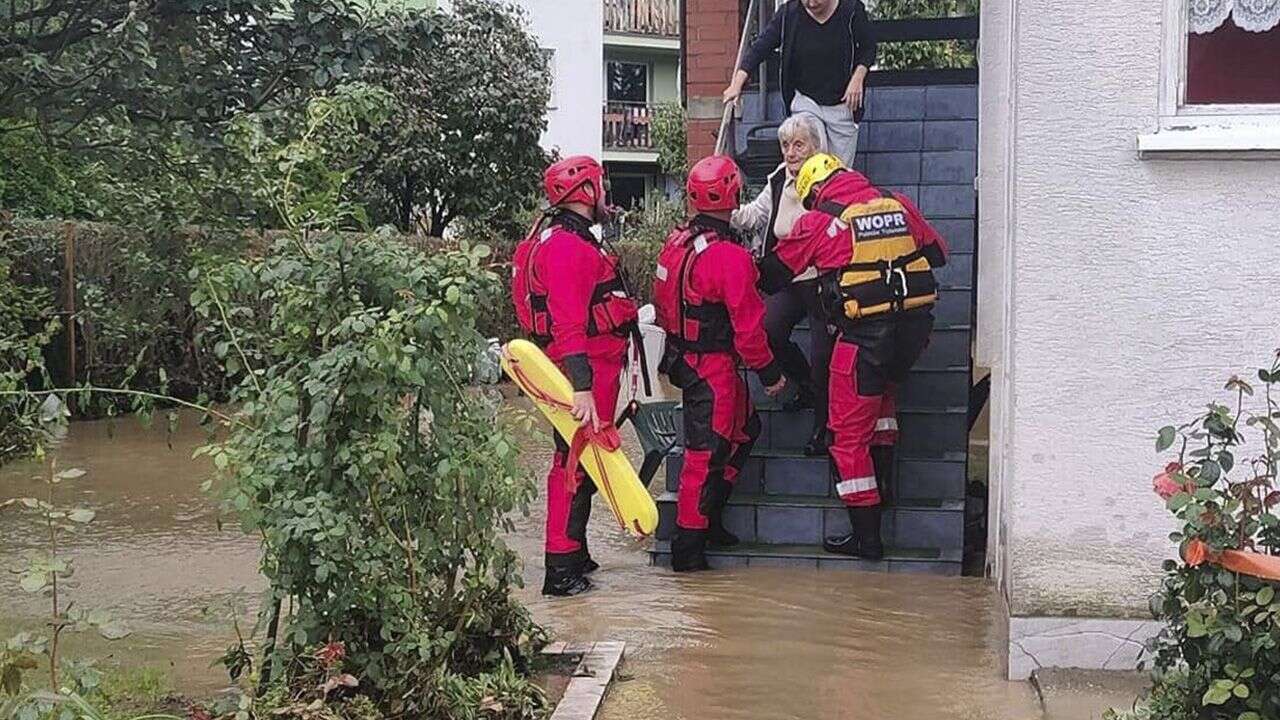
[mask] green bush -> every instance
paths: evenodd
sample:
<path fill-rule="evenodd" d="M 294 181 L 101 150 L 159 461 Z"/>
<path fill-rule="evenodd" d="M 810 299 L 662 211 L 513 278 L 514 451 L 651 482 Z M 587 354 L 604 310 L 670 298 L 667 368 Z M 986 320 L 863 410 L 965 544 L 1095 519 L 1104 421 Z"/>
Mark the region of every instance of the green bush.
<path fill-rule="evenodd" d="M 58 341 L 41 343 L 57 385 L 64 387 L 88 384 L 104 387 L 125 387 L 193 399 L 203 393 L 216 397 L 225 396 L 225 385 L 216 359 L 198 341 L 203 330 L 189 303 L 194 251 L 209 254 L 241 255 L 249 246 L 245 235 L 189 230 L 164 235 L 97 223 L 19 222 L 12 225 L 0 250 L 0 259 L 11 266 L 16 285 L 26 293 L 37 293 L 45 299 L 44 315 L 65 310 L 68 244 L 74 248 L 76 354 L 74 378 L 71 374 L 64 334 Z M 97 410 L 126 409 L 130 401 L 118 398 Z M 41 316 L 31 309 L 23 312 L 29 323 Z"/>
<path fill-rule="evenodd" d="M 456 0 L 449 12 L 390 14 L 383 21 L 397 51 L 385 53 L 367 66 L 364 79 L 389 91 L 394 99 L 394 113 L 368 128 L 369 148 L 358 157 L 360 172 L 351 179 L 376 223 L 392 223 L 405 232 L 421 231 L 439 237 L 456 220 L 515 216 L 540 185 L 540 173 L 548 158 L 537 141 L 546 127 L 551 78 L 546 56 L 528 29 L 529 19 L 515 6 L 483 0 Z"/>
<path fill-rule="evenodd" d="M 466 688 L 490 686 L 493 673 L 513 672 L 530 661 L 541 634 L 508 593 L 519 577 L 517 560 L 500 539 L 510 525 L 509 514 L 534 496 L 532 486 L 518 469 L 514 440 L 496 424 L 495 407 L 466 388 L 469 366 L 480 346 L 474 322 L 480 308 L 495 301 L 497 279 L 484 268 L 485 250 L 466 246 L 425 256 L 385 237 L 336 235 L 300 243 L 281 238 L 263 257 L 201 269 L 193 301 L 210 324 L 225 314 L 232 321 L 216 341 L 239 385 L 231 398 L 240 406 L 242 423 L 212 456 L 245 529 L 264 537 L 263 569 L 278 600 L 288 599 L 295 612 L 282 622 L 274 667 L 284 668 L 289 689 L 315 687 L 293 672 L 318 644 L 343 643 L 344 669 L 387 709 L 417 717 L 461 717 L 449 698 Z"/>
<path fill-rule="evenodd" d="M 658 152 L 658 164 L 664 174 L 682 176 L 688 171 L 687 148 L 687 120 L 685 111 L 681 104 L 674 102 L 666 102 L 656 105 L 652 121 L 652 133 L 654 145 Z"/>
<path fill-rule="evenodd" d="M 221 488 L 245 530 L 263 539 L 262 572 L 270 582 L 270 597 L 263 607 L 267 657 L 260 670 L 263 686 L 275 686 L 287 706 L 302 711 L 356 694 L 367 696 L 388 717 L 477 718 L 476 696 L 493 701 L 479 710 L 501 720 L 522 720 L 540 715 L 546 700 L 525 674 L 544 635 L 510 593 L 520 581 L 518 560 L 501 538 L 513 528 L 512 514 L 534 498 L 534 487 L 521 470 L 515 441 L 497 417 L 500 402 L 467 386 L 471 365 L 483 342 L 475 326 L 480 308 L 496 303 L 499 281 L 486 267 L 488 248 L 459 242 L 454 249 L 421 254 L 389 234 L 340 233 L 353 211 L 338 199 L 351 169 L 331 166 L 312 138 L 349 130 L 355 122 L 376 121 L 383 107 L 374 96 L 359 93 L 312 99 L 308 126 L 297 136 L 255 143 L 251 152 L 262 161 L 259 189 L 293 225 L 258 255 L 197 265 L 191 302 L 212 329 L 210 339 L 236 385 L 230 399 L 239 409 L 226 442 L 203 449 L 218 470 Z M 294 176 L 324 177 L 326 182 L 307 191 L 290 185 Z M 246 118 L 244 129 L 257 136 L 255 118 Z"/>
<path fill-rule="evenodd" d="M 103 174 L 97 165 L 46 143 L 35 128 L 19 121 L 0 119 L 0 203 L 0 209 L 7 209 L 22 218 L 94 218 L 101 210 L 98 201 L 102 191 Z"/>
<path fill-rule="evenodd" d="M 977 60 L 977 46 L 975 41 L 961 40 L 925 41 L 883 43 L 879 46 L 877 64 L 878 69 L 942 69 L 975 68 Z M 883 20 L 896 19 L 972 16 L 978 14 L 979 4 L 977 0 L 877 0 L 872 6 L 871 14 L 874 18 Z"/>
<path fill-rule="evenodd" d="M 49 288 L 26 282 L 15 276 L 11 258 L 0 253 L 0 392 L 15 393 L 44 382 L 43 350 L 57 333 L 61 324 L 54 313 L 53 291 Z M 8 459 L 25 454 L 33 448 L 40 432 L 37 409 L 39 398 L 23 395 L 0 395 L 0 465 Z M 0 248 L 12 247 L 13 239 L 12 225 L 8 216 L 0 215 Z"/>
<path fill-rule="evenodd" d="M 1280 379 L 1280 354 L 1270 367 L 1257 371 L 1263 393 L 1236 376 L 1227 381 L 1234 408 L 1214 401 L 1203 414 L 1182 425 L 1164 427 L 1158 432 L 1157 451 L 1176 448 L 1178 457 L 1153 479 L 1153 487 L 1182 526 L 1169 537 L 1179 545 L 1183 562 L 1167 561 L 1161 590 L 1152 598 L 1152 614 L 1166 625 L 1147 647 L 1153 661 L 1155 688 L 1136 718 L 1228 718 L 1232 720 L 1275 720 L 1280 717 L 1280 583 L 1228 570 L 1222 564 L 1222 552 L 1235 551 L 1280 554 L 1280 493 L 1275 486 L 1280 461 L 1280 403 L 1272 396 Z"/>

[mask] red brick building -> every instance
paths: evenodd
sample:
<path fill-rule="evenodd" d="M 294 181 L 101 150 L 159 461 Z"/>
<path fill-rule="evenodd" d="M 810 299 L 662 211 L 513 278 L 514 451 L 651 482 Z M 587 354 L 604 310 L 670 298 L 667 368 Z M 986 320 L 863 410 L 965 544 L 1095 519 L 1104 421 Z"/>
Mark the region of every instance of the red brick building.
<path fill-rule="evenodd" d="M 740 0 L 684 0 L 685 31 L 683 67 L 688 116 L 687 131 L 688 158 L 693 161 L 713 152 L 723 108 L 722 93 L 730 80 L 737 53 L 744 12 Z"/>

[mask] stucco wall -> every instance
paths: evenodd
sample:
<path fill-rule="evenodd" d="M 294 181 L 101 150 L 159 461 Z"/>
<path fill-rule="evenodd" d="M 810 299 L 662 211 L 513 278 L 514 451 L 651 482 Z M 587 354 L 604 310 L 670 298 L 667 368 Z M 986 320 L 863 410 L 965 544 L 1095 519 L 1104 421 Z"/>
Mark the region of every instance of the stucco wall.
<path fill-rule="evenodd" d="M 1158 464 L 1153 445 L 1154 429 L 1171 419 L 1185 419 L 1219 391 L 1227 375 L 1259 366 L 1280 343 L 1280 162 L 1214 160 L 1180 161 L 1137 159 L 1136 136 L 1156 129 L 1163 20 L 1161 3 L 1062 3 L 1055 0 L 998 0 L 983 4 L 982 157 L 981 315 L 984 355 L 998 366 L 993 392 L 993 483 L 1004 500 L 1002 521 L 1007 528 L 1006 585 L 1012 615 L 1144 616 L 1163 558 L 1170 556 L 1169 519 L 1149 487 Z M 1001 83 L 1001 61 L 1014 72 L 1010 84 Z M 1083 40 L 1078 28 L 1106 29 Z M 1011 43 L 999 42 L 1012 28 Z"/>
<path fill-rule="evenodd" d="M 544 148 L 560 150 L 561 155 L 588 154 L 599 158 L 602 148 L 601 118 L 603 98 L 603 4 L 598 0 L 516 0 L 515 4 L 525 8 L 530 18 L 530 29 L 538 38 L 543 48 L 555 51 L 555 82 L 553 106 L 549 111 L 548 128 L 541 141 Z"/>

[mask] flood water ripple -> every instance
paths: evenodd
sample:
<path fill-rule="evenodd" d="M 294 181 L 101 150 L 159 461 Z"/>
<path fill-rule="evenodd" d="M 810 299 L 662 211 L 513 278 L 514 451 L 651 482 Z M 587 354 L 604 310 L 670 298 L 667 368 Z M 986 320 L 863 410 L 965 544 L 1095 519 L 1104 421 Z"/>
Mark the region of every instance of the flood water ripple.
<path fill-rule="evenodd" d="M 520 597 L 557 640 L 625 640 L 628 653 L 621 680 L 610 692 L 601 716 L 606 720 L 781 720 L 789 718 L 1039 720 L 1039 707 L 1029 686 L 1002 680 L 999 602 L 992 584 L 975 579 L 755 568 L 680 576 L 649 566 L 644 545 L 623 536 L 599 510 L 589 530 L 592 553 L 603 566 L 594 576 L 598 589 L 582 597 L 552 601 L 538 595 L 543 570 L 541 509 L 535 506 L 508 540 L 526 561 Z M 213 693 L 227 684 L 220 670 L 209 666 L 234 637 L 222 611 L 235 601 L 252 611 L 265 583 L 257 571 L 258 544 L 232 523 L 219 527 L 216 505 L 199 490 L 208 468 L 190 455 L 207 438 L 193 423 L 183 422 L 177 437 L 125 421 L 77 423 L 57 455 L 61 467 L 84 467 L 89 475 L 60 487 L 61 503 L 86 505 L 99 512 L 96 520 L 64 546 L 79 566 L 69 597 L 82 606 L 106 609 L 130 624 L 135 634 L 110 646 L 90 638 L 73 639 L 72 650 L 100 657 L 112 655 L 170 667 L 178 688 L 193 694 Z M 14 575 L 0 572 L 0 633 L 40 625 L 41 600 L 21 593 Z M 43 539 L 12 515 L 0 517 L 0 564 L 8 567 Z M 0 471 L 0 500 L 42 492 L 32 465 L 12 465 Z M 550 458 L 537 438 L 526 455 L 540 475 Z"/>

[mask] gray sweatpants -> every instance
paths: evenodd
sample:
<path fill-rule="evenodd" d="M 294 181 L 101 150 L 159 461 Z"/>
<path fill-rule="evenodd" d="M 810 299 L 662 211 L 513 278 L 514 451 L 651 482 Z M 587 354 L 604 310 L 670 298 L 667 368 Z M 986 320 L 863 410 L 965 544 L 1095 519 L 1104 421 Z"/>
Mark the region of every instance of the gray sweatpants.
<path fill-rule="evenodd" d="M 797 92 L 791 104 L 791 113 L 807 112 L 820 119 L 827 133 L 828 151 L 839 158 L 848 167 L 852 168 L 857 146 L 859 124 L 853 119 L 853 115 L 846 105 L 822 106 L 809 97 Z"/>

